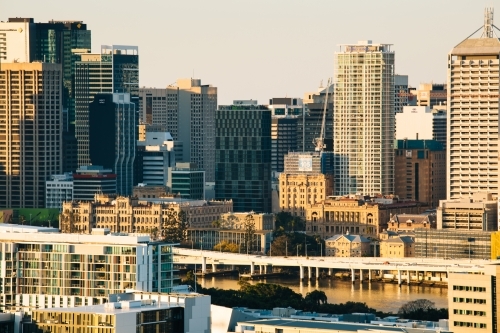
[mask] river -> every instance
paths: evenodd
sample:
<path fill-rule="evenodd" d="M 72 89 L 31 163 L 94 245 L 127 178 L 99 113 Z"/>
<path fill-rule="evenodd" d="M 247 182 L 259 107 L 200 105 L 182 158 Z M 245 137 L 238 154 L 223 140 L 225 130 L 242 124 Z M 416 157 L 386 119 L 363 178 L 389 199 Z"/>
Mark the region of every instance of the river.
<path fill-rule="evenodd" d="M 300 293 L 305 296 L 307 293 L 317 289 L 325 292 L 329 303 L 344 303 L 348 301 L 359 302 L 364 302 L 370 307 L 380 311 L 396 313 L 401 306 L 410 301 L 418 299 L 427 299 L 435 303 L 437 308 L 448 308 L 447 291 L 449 290 L 445 287 L 434 287 L 418 285 L 403 285 L 399 288 L 397 284 L 377 282 L 359 284 L 358 280 L 353 286 L 350 281 L 334 279 L 320 279 L 318 282 L 314 281 L 300 283 L 298 278 L 281 278 L 270 278 L 262 281 L 254 280 L 248 282 L 254 284 L 261 282 L 272 283 L 288 287 L 294 291 Z M 239 289 L 238 282 L 238 277 L 226 277 L 216 277 L 203 279 L 199 277 L 198 282 L 202 287 L 208 288 L 213 287 L 223 289 Z"/>

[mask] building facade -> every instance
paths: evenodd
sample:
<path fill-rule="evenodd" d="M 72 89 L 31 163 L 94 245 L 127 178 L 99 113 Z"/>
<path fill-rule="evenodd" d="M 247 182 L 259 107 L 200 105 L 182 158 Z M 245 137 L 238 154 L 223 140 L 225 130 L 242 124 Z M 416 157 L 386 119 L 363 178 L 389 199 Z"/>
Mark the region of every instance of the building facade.
<path fill-rule="evenodd" d="M 177 278 L 172 267 L 173 261 L 172 244 L 152 242 L 148 235 L 128 235 L 124 236 L 108 235 L 79 235 L 54 232 L 52 228 L 31 227 L 12 225 L 2 225 L 0 232 L 0 244 L 2 255 L 2 288 L 0 294 L 2 304 L 14 304 L 29 311 L 33 308 L 66 307 L 100 304 L 106 301 L 109 294 L 124 292 L 128 289 L 150 292 L 170 292 L 176 284 Z"/>
<path fill-rule="evenodd" d="M 394 76 L 395 54 L 391 49 L 389 44 L 374 44 L 370 41 L 362 41 L 357 44 L 341 45 L 341 51 L 335 53 L 335 63 L 334 134 L 334 151 L 336 155 L 335 172 L 335 195 L 345 195 L 358 193 L 363 195 L 392 194 L 394 190 L 394 151 L 393 146 L 395 109 Z"/>
<path fill-rule="evenodd" d="M 245 220 L 249 218 L 254 224 L 256 230 L 275 230 L 274 214 L 262 213 L 247 212 L 243 212 L 237 213 L 231 212 L 227 213 L 221 214 L 220 221 L 220 228 L 235 229 L 244 229 L 244 224 Z"/>
<path fill-rule="evenodd" d="M 62 203 L 65 201 L 69 201 L 73 200 L 73 179 L 72 174 L 68 173 L 58 175 L 52 175 L 50 180 L 46 181 L 45 206 L 45 208 L 55 208 L 62 209 Z"/>
<path fill-rule="evenodd" d="M 116 178 L 116 174 L 112 173 L 112 169 L 105 169 L 101 166 L 94 165 L 92 166 L 83 166 L 79 168 L 73 176 L 73 200 L 78 201 L 93 201 L 96 194 L 115 194 L 117 191 Z"/>
<path fill-rule="evenodd" d="M 145 133 L 145 139 L 137 141 L 137 147 L 134 172 L 135 174 L 134 184 L 143 183 L 150 185 L 166 186 L 168 182 L 168 168 L 175 166 L 175 161 L 174 142 L 172 136 L 167 132 L 153 132 L 149 131 Z"/>
<path fill-rule="evenodd" d="M 349 233 L 336 235 L 325 239 L 325 255 L 333 257 L 365 257 L 372 256 L 371 251 L 370 240 L 365 237 L 358 235 L 351 235 Z"/>
<path fill-rule="evenodd" d="M 62 135 L 61 119 L 62 113 L 62 78 L 61 65 L 57 64 L 35 63 L 2 63 L 0 71 L 0 127 L 2 134 L 0 138 L 0 187 L 3 189 L 0 194 L 0 207 L 13 208 L 43 208 L 45 204 L 45 181 L 49 179 L 51 175 L 60 174 L 62 169 L 61 147 Z"/>
<path fill-rule="evenodd" d="M 271 122 L 271 145 L 272 149 L 271 153 L 272 169 L 273 172 L 283 172 L 284 168 L 284 159 L 286 154 L 293 151 L 297 151 L 297 126 L 298 118 L 294 117 L 283 117 L 273 116 Z"/>
<path fill-rule="evenodd" d="M 220 106 L 216 113 L 216 122 L 215 161 L 216 173 L 215 198 L 219 200 L 226 199 L 232 199 L 234 203 L 234 212 L 241 212 L 253 211 L 267 213 L 271 212 L 271 112 L 267 107 L 259 105 L 232 105 L 230 106 Z"/>
<path fill-rule="evenodd" d="M 480 38 L 467 38 L 452 49 L 448 56 L 448 85 L 447 95 L 448 115 L 447 124 L 448 132 L 447 155 L 447 199 L 467 198 L 472 192 L 485 191 L 498 195 L 499 160 L 498 139 L 499 133 L 498 129 L 499 89 L 500 78 L 498 74 L 500 67 L 500 61 L 498 57 L 500 50 L 500 41 L 493 33 L 493 11 L 485 13 L 484 31 Z"/>
<path fill-rule="evenodd" d="M 322 83 L 317 92 L 305 93 L 303 101 L 304 105 L 304 110 L 301 117 L 298 120 L 298 152 L 314 152 L 316 149 L 316 139 L 321 136 L 321 127 L 323 122 L 323 118 L 325 119 L 324 136 L 324 151 L 333 152 L 333 138 L 334 98 L 334 85 L 331 84 L 325 88 Z M 327 98 L 326 107 L 326 113 L 325 110 L 325 101 Z"/>
<path fill-rule="evenodd" d="M 89 155 L 91 163 L 96 165 L 100 165 L 108 169 L 112 169 L 117 177 L 117 193 L 124 195 L 131 195 L 134 184 L 134 166 L 136 154 L 136 147 L 137 143 L 136 136 L 136 119 L 135 104 L 131 102 L 131 96 L 127 93 L 116 93 L 112 94 L 96 94 L 93 101 L 89 104 L 89 127 L 88 131 L 89 147 Z"/>
<path fill-rule="evenodd" d="M 256 252 L 263 254 L 267 253 L 270 248 L 272 241 L 272 230 L 256 230 L 249 239 L 245 230 L 239 229 L 227 229 L 205 228 L 200 229 L 196 228 L 189 228 L 187 231 L 187 237 L 186 244 L 204 250 L 213 250 L 216 245 L 225 242 L 229 244 L 237 244 L 239 253 L 247 253 L 252 254 Z M 247 240 L 249 244 L 246 244 Z"/>
<path fill-rule="evenodd" d="M 411 140 L 433 140 L 433 114 L 430 108 L 422 106 L 404 106 L 395 116 L 396 140 L 402 140 L 406 139 Z"/>
<path fill-rule="evenodd" d="M 413 97 L 409 92 L 408 75 L 394 75 L 394 84 L 395 100 L 394 104 L 396 116 L 397 118 L 397 114 L 403 112 L 404 107 L 409 105 L 409 99 Z"/>
<path fill-rule="evenodd" d="M 446 199 L 446 152 L 443 147 L 439 142 L 432 140 L 395 140 L 395 188 L 394 193 L 402 198 L 421 202 L 435 208 L 439 206 L 439 201 Z"/>
<path fill-rule="evenodd" d="M 488 231 L 498 231 L 497 209 L 498 205 L 496 200 L 493 200 L 492 195 L 486 192 L 473 193 L 472 198 L 468 198 L 453 200 L 441 200 L 437 212 L 437 229 L 465 230 Z"/>
<path fill-rule="evenodd" d="M 447 84 L 425 83 L 421 83 L 416 91 L 417 103 L 418 106 L 423 106 L 428 107 L 432 109 L 438 106 L 442 105 L 446 105 L 447 101 Z"/>
<path fill-rule="evenodd" d="M 89 105 L 94 99 L 94 95 L 101 93 L 126 93 L 130 94 L 130 102 L 138 106 L 139 82 L 139 62 L 138 47 L 133 46 L 113 45 L 101 45 L 101 53 L 94 54 L 88 53 L 74 54 L 78 61 L 75 61 L 75 133 L 78 144 L 78 166 L 87 165 L 91 164 L 90 158 L 89 141 Z"/>
<path fill-rule="evenodd" d="M 415 249 L 414 240 L 409 236 L 397 236 L 395 237 L 391 237 L 387 239 L 380 242 L 380 257 L 393 258 L 398 258 L 415 257 Z"/>
<path fill-rule="evenodd" d="M 205 176 L 206 172 L 198 168 L 195 163 L 176 163 L 175 167 L 168 167 L 168 186 L 171 192 L 172 193 L 186 199 L 205 200 Z"/>

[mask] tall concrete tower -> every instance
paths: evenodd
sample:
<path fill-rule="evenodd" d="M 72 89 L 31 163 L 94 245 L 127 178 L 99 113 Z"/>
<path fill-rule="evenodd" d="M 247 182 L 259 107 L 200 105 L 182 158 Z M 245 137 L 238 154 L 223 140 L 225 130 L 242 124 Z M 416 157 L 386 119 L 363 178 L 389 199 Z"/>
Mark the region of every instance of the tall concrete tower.
<path fill-rule="evenodd" d="M 448 131 L 447 148 L 447 199 L 453 199 L 463 197 L 469 197 L 473 192 L 486 191 L 498 196 L 499 157 L 498 153 L 499 119 L 499 98 L 500 42 L 493 29 L 493 9 L 487 8 L 485 12 L 485 17 L 482 35 L 478 38 L 467 38 L 454 47 L 448 55 L 448 81 L 447 100 L 448 110 L 447 127 Z M 482 29 L 480 27 L 475 33 Z"/>
<path fill-rule="evenodd" d="M 335 195 L 342 195 L 357 193 L 366 195 L 385 194 L 393 194 L 394 184 L 394 150 L 393 146 L 395 115 L 394 71 L 395 55 L 390 44 L 374 44 L 370 41 L 362 41 L 357 44 L 341 45 L 340 51 L 335 53 L 335 72 L 334 127 L 335 179 Z"/>

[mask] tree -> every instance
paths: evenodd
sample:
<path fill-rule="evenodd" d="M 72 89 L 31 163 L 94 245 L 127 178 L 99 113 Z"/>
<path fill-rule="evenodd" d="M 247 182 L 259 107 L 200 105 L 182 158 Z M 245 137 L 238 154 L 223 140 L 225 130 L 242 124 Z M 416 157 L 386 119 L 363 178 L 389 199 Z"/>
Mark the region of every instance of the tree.
<path fill-rule="evenodd" d="M 423 310 L 426 311 L 430 309 L 435 308 L 435 303 L 429 300 L 425 299 L 416 299 L 418 300 L 411 301 L 405 304 L 399 309 L 398 313 L 402 314 L 405 313 L 414 312 L 419 310 Z"/>
<path fill-rule="evenodd" d="M 174 243 L 179 243 L 185 241 L 187 237 L 187 231 L 189 224 L 187 220 L 187 216 L 185 212 L 181 210 L 180 212 L 175 211 L 172 207 L 166 211 L 166 216 L 163 217 L 161 235 L 164 241 Z"/>
<path fill-rule="evenodd" d="M 305 227 L 305 224 L 302 218 L 297 216 L 293 216 L 291 213 L 282 211 L 282 212 L 275 214 L 275 232 L 282 234 L 283 233 L 288 232 L 303 231 Z"/>
<path fill-rule="evenodd" d="M 228 242 L 229 241 L 224 240 L 214 246 L 213 249 L 214 251 L 227 252 L 238 253 L 239 251 L 239 247 L 237 244 Z"/>
<path fill-rule="evenodd" d="M 406 319 L 423 320 L 437 321 L 440 319 L 448 319 L 448 312 L 446 308 L 437 309 L 434 302 L 426 299 L 418 299 L 404 304 L 399 310 L 397 314 Z"/>
<path fill-rule="evenodd" d="M 247 252 L 250 252 L 253 247 L 253 243 L 256 230 L 254 218 L 252 214 L 248 214 L 245 218 L 244 222 L 243 223 L 244 236 L 245 248 Z"/>
<path fill-rule="evenodd" d="M 306 308 L 311 311 L 318 311 L 319 308 L 321 304 L 326 304 L 327 302 L 327 297 L 324 291 L 315 290 L 307 293 L 304 299 Z"/>

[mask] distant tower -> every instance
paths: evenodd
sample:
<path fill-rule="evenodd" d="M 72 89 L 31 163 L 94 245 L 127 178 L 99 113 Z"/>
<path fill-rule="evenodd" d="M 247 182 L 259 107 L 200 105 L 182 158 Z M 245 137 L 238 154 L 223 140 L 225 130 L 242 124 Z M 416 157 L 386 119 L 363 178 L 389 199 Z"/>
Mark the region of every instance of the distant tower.
<path fill-rule="evenodd" d="M 393 146 L 395 119 L 394 68 L 395 60 L 395 54 L 390 48 L 391 44 L 374 44 L 370 41 L 362 41 L 357 44 L 341 45 L 341 51 L 335 53 L 334 141 L 334 152 L 336 156 L 335 169 L 335 195 L 358 193 L 365 195 L 390 194 L 394 192 L 394 151 Z"/>
<path fill-rule="evenodd" d="M 493 9 L 487 7 L 485 11 L 483 32 L 480 38 L 467 38 L 452 49 L 448 57 L 448 75 L 447 104 L 448 108 L 447 127 L 448 131 L 447 148 L 447 199 L 453 199 L 463 197 L 469 197 L 473 192 L 485 191 L 498 195 L 499 157 L 498 141 L 499 113 L 499 69 L 500 40 L 495 36 L 493 29 Z"/>

